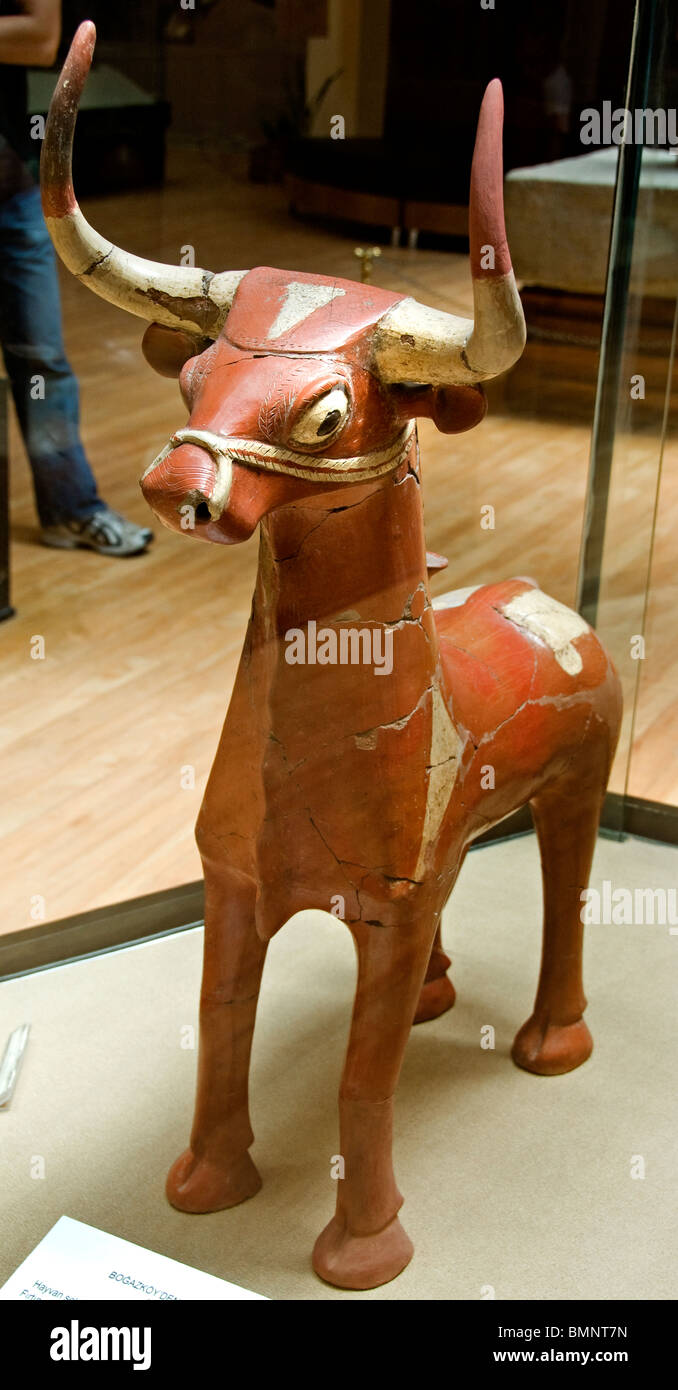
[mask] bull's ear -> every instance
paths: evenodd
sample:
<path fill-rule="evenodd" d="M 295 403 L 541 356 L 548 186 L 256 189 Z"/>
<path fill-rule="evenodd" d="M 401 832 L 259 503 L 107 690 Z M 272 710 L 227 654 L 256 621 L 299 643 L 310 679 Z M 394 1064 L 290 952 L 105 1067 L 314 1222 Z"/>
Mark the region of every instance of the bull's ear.
<path fill-rule="evenodd" d="M 423 385 L 402 385 L 392 387 L 392 396 L 403 419 L 418 417 L 427 417 L 432 419 L 438 430 L 448 435 L 467 431 L 482 421 L 487 411 L 487 401 L 482 387 L 461 385 L 438 387 Z"/>
<path fill-rule="evenodd" d="M 454 386 L 434 388 L 431 394 L 433 398 L 431 417 L 438 430 L 449 435 L 467 431 L 481 422 L 487 411 L 487 399 L 481 386 Z"/>
<path fill-rule="evenodd" d="M 182 330 L 169 328 L 152 322 L 147 329 L 142 340 L 142 351 L 150 366 L 163 377 L 178 378 L 185 363 L 191 358 L 202 352 L 209 345 L 209 340 L 201 337 L 194 337 Z"/>

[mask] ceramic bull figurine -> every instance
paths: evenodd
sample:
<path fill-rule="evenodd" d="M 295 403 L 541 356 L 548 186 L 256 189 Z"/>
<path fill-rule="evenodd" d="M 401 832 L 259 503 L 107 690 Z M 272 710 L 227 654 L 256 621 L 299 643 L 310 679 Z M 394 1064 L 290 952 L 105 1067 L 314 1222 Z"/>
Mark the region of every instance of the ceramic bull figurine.
<path fill-rule="evenodd" d="M 498 81 L 489 86 L 481 109 L 471 180 L 470 233 L 475 319 L 458 318 L 369 285 L 267 268 L 217 274 L 143 261 L 106 242 L 89 226 L 74 199 L 70 153 L 77 107 L 94 48 L 93 25 L 79 29 L 51 106 L 42 163 L 44 211 L 55 245 L 67 265 L 89 288 L 151 322 L 144 339 L 145 356 L 161 373 L 178 375 L 189 416 L 143 475 L 142 490 L 159 519 L 174 531 L 219 544 L 238 543 L 260 526 L 259 568 L 241 663 L 196 830 L 205 873 L 206 912 L 198 1091 L 191 1145 L 170 1170 L 169 1201 L 187 1213 L 225 1209 L 255 1194 L 261 1181 L 249 1153 L 248 1068 L 260 979 L 268 941 L 299 909 L 340 909 L 358 951 L 357 989 L 340 1096 L 340 1151 L 345 1163 L 334 1215 L 316 1242 L 312 1264 L 321 1278 L 344 1288 L 372 1288 L 398 1275 L 413 1253 L 402 1225 L 391 1154 L 393 1099 L 411 1024 L 443 1013 L 455 1000 L 438 924 L 468 847 L 479 834 L 528 802 L 533 810 L 542 855 L 545 907 L 542 963 L 534 1010 L 516 1037 L 512 1057 L 522 1068 L 550 1076 L 585 1062 L 593 1043 L 583 1018 L 581 892 L 586 886 L 620 718 L 620 684 L 605 650 L 583 619 L 521 577 L 430 600 L 415 420 L 427 414 L 449 434 L 473 426 L 485 413 L 481 382 L 507 370 L 523 351 L 524 323 L 504 233 L 501 148 L 502 96 Z"/>

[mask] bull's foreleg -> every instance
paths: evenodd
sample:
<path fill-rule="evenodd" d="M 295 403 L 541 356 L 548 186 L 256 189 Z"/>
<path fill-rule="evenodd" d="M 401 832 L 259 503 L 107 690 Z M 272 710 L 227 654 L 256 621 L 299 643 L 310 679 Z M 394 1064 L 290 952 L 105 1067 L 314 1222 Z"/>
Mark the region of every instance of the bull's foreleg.
<path fill-rule="evenodd" d="M 375 1287 L 395 1277 L 408 1264 L 414 1249 L 397 1216 L 403 1199 L 395 1183 L 392 1165 L 392 1133 L 393 1099 L 405 1047 L 430 956 L 434 929 L 432 913 L 423 920 L 403 921 L 391 926 L 363 923 L 351 925 L 358 952 L 358 980 L 348 1050 L 340 1092 L 340 1145 L 344 1175 L 338 1184 L 336 1214 L 315 1243 L 313 1267 L 323 1279 L 340 1287 L 360 1289 Z"/>
<path fill-rule="evenodd" d="M 253 1139 L 248 1107 L 248 1075 L 255 1015 L 266 946 L 257 936 L 254 926 L 255 883 L 239 873 L 206 869 L 205 884 L 206 897 L 204 963 L 200 1010 L 200 1034 L 197 1099 L 190 1146 L 174 1163 L 167 1179 L 167 1195 L 174 1206 L 186 1212 L 206 1212 L 230 1207 L 257 1193 L 262 1181 L 248 1151 Z"/>

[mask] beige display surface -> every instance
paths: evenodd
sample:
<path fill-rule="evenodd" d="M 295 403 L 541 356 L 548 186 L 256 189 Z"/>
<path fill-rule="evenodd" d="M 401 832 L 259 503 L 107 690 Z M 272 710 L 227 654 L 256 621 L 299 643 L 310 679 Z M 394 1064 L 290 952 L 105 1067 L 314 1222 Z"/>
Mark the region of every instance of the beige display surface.
<path fill-rule="evenodd" d="M 459 998 L 453 1011 L 412 1031 L 396 1105 L 396 1175 L 407 1198 L 401 1219 L 417 1245 L 413 1262 L 393 1284 L 362 1294 L 325 1286 L 310 1270 L 311 1246 L 334 1208 L 333 1156 L 337 1153 L 336 1100 L 354 986 L 354 952 L 348 931 L 318 912 L 299 915 L 271 942 L 255 1032 L 252 1077 L 253 1154 L 265 1184 L 257 1197 L 227 1212 L 190 1217 L 171 1209 L 163 1194 L 166 1170 L 189 1138 L 197 1053 L 184 1045 L 195 1025 L 203 932 L 194 931 L 0 984 L 0 1032 L 28 1020 L 33 1028 L 14 1100 L 0 1115 L 0 1283 L 4 1281 L 62 1213 L 275 1299 L 481 1299 L 491 1286 L 497 1299 L 671 1299 L 677 1288 L 675 1179 L 678 941 L 666 925 L 601 925 L 588 928 L 585 977 L 595 1049 L 591 1061 L 569 1075 L 546 1079 L 517 1070 L 508 1058 L 513 1035 L 530 1011 L 539 960 L 541 893 L 536 840 L 532 837 L 474 851 L 464 866 L 443 933 Z M 599 842 L 592 887 L 677 889 L 678 850 L 633 840 Z M 494 1027 L 496 1048 L 481 1049 L 481 1028 Z"/>

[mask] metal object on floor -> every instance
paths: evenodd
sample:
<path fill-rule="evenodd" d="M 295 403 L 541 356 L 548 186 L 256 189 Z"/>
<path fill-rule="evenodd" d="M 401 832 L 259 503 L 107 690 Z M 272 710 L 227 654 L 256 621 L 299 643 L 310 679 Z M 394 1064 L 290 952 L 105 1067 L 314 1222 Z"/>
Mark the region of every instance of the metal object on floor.
<path fill-rule="evenodd" d="M 360 260 L 360 275 L 361 283 L 368 283 L 372 280 L 373 263 L 374 259 L 380 257 L 382 253 L 380 247 L 374 246 L 370 248 L 355 247 L 354 252 L 354 256 Z"/>

